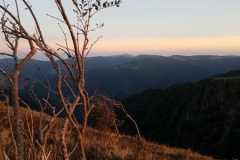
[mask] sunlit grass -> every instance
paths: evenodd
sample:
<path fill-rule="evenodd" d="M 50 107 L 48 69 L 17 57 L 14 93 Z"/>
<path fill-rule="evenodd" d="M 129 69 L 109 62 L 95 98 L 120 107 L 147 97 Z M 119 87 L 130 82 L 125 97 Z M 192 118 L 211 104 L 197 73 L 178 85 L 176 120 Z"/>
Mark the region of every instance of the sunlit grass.
<path fill-rule="evenodd" d="M 172 160 L 176 159 L 195 160 L 212 160 L 213 158 L 207 156 L 203 156 L 195 152 L 193 152 L 189 149 L 185 149 L 168 147 L 164 145 L 160 145 L 152 142 L 148 142 L 143 139 L 142 141 L 139 141 L 137 137 L 132 137 L 125 135 L 121 135 L 120 137 L 113 133 L 109 132 L 103 132 L 92 128 L 88 128 L 85 139 L 85 144 L 86 152 L 88 159 L 99 159 L 126 160 L 124 159 L 132 160 L 136 159 L 137 160 Z M 0 134 L 3 147 L 10 158 L 14 158 L 14 146 L 12 142 L 11 135 L 9 128 L 8 114 L 13 112 L 11 107 L 8 108 L 0 105 L 0 118 L 1 122 L 0 129 Z M 51 159 L 57 159 L 61 158 L 59 152 L 59 145 L 61 126 L 63 119 L 59 118 L 50 135 L 48 140 L 48 144 L 52 147 Z M 27 126 L 27 117 L 30 121 L 31 114 L 33 118 L 33 124 L 34 130 L 37 130 L 39 122 L 39 112 L 33 111 L 22 107 L 24 126 Z M 68 133 L 67 143 L 69 148 L 75 147 L 77 137 L 73 130 L 70 129 Z M 46 124 L 51 117 L 45 113 L 43 117 L 44 124 Z M 24 141 L 25 148 L 31 148 L 26 138 Z M 70 159 L 76 159 L 77 152 L 72 155 Z M 30 152 L 32 149 L 26 149 L 26 152 Z M 38 138 L 36 133 L 35 138 Z"/>

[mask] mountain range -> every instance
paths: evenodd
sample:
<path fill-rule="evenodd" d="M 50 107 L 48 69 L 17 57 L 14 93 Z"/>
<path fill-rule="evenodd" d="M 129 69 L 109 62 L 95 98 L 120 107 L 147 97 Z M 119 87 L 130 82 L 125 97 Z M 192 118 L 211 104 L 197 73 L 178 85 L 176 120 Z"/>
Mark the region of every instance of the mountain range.
<path fill-rule="evenodd" d="M 88 91 L 92 92 L 96 89 L 101 92 L 109 95 L 113 95 L 116 97 L 125 97 L 130 94 L 142 91 L 148 88 L 156 88 L 154 87 L 166 88 L 176 83 L 183 82 L 195 82 L 201 79 L 218 74 L 234 70 L 240 69 L 240 57 L 226 56 L 175 56 L 167 57 L 159 56 L 143 55 L 134 57 L 130 57 L 131 61 L 119 64 L 111 67 L 103 68 L 98 68 L 87 71 L 85 75 L 87 84 Z"/>
<path fill-rule="evenodd" d="M 234 56 L 172 56 L 168 57 L 153 55 L 145 55 L 133 56 L 125 54 L 124 55 L 101 57 L 87 57 L 85 63 L 85 71 L 86 87 L 90 94 L 93 94 L 95 90 L 103 94 L 112 95 L 118 99 L 122 99 L 134 93 L 143 91 L 148 88 L 156 88 L 154 87 L 166 88 L 176 83 L 189 82 L 195 82 L 201 79 L 218 74 L 228 72 L 228 71 L 240 69 L 240 57 Z M 55 86 L 55 73 L 50 61 L 30 60 L 21 72 L 21 76 L 27 78 L 35 78 L 41 81 L 45 82 L 44 75 L 39 71 L 41 70 L 47 77 L 53 87 Z M 0 68 L 10 70 L 13 65 L 13 59 L 0 59 Z M 72 64 L 72 58 L 67 61 Z M 20 79 L 21 81 L 25 81 L 25 79 Z"/>

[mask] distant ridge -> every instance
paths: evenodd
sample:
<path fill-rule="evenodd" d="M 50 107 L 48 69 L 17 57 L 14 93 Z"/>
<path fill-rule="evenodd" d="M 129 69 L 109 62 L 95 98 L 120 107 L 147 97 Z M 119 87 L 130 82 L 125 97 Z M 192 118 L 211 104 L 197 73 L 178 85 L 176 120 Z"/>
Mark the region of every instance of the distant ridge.
<path fill-rule="evenodd" d="M 133 56 L 126 53 L 126 54 L 111 56 L 107 56 L 87 57 L 85 61 L 85 66 L 86 86 L 90 93 L 94 93 L 96 89 L 101 93 L 112 95 L 116 97 L 125 97 L 131 94 L 142 91 L 148 88 L 154 88 L 156 87 L 165 88 L 175 83 L 194 82 L 204 78 L 219 74 L 228 72 L 232 70 L 240 70 L 240 57 L 236 56 L 226 56 L 204 55 L 189 56 L 175 55 L 167 57 L 159 55 L 143 55 Z M 55 72 L 52 64 L 48 61 L 33 60 L 43 71 L 48 77 L 52 85 L 50 86 L 54 86 L 55 82 L 54 74 Z M 35 65 L 30 61 L 21 72 L 22 76 L 29 78 L 36 78 L 40 80 L 44 79 L 43 75 L 39 73 L 39 71 Z M 9 58 L 7 62 L 5 59 L 0 59 L 0 65 L 4 70 L 7 65 L 9 70 L 13 65 L 13 61 Z M 72 59 L 68 59 L 68 63 L 74 63 Z"/>
<path fill-rule="evenodd" d="M 166 88 L 175 83 L 191 82 L 195 82 L 201 79 L 215 75 L 233 70 L 237 70 L 240 69 L 240 57 L 226 56 L 205 55 L 189 56 L 184 56 L 176 55 L 167 57 L 155 55 L 141 55 L 137 56 L 131 57 L 129 62 L 122 63 L 113 67 L 93 69 L 86 73 L 87 86 L 89 90 L 93 90 L 97 89 L 103 93 L 116 95 L 121 94 L 130 94 L 142 91 L 145 89 L 158 87 L 162 88 Z"/>
<path fill-rule="evenodd" d="M 235 71 L 231 71 L 226 73 L 220 74 L 213 76 L 214 77 L 236 77 L 240 76 L 240 70 L 233 70 Z"/>
<path fill-rule="evenodd" d="M 130 54 L 126 53 L 125 54 L 115 55 L 111 55 L 114 56 L 118 56 L 131 57 L 136 57 Z"/>

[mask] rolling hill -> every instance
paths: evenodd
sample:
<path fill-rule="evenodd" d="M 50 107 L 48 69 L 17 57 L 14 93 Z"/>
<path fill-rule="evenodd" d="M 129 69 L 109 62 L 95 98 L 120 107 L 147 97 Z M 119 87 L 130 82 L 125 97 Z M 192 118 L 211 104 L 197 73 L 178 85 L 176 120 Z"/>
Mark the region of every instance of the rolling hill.
<path fill-rule="evenodd" d="M 240 57 L 226 56 L 227 57 L 215 56 L 174 56 L 168 57 L 158 56 L 143 55 L 132 58 L 131 62 L 124 63 L 113 67 L 90 70 L 86 74 L 87 89 L 92 92 L 96 89 L 103 93 L 108 94 L 112 94 L 116 96 L 121 95 L 130 95 L 130 94 L 142 91 L 145 89 L 158 87 L 162 88 L 166 88 L 175 83 L 184 82 L 195 82 L 201 79 L 218 74 L 226 72 L 233 70 L 240 69 Z"/>

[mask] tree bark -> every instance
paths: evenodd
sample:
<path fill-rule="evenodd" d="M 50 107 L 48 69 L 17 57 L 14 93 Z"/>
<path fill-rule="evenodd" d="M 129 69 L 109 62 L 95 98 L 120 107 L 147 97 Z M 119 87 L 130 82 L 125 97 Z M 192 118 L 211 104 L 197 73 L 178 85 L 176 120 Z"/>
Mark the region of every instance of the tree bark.
<path fill-rule="evenodd" d="M 82 157 L 81 158 L 82 160 L 86 160 L 86 157 L 84 145 L 84 135 L 80 135 L 82 134 L 80 133 L 77 134 L 82 136 L 80 137 L 79 138 L 79 145 L 81 152 Z"/>
<path fill-rule="evenodd" d="M 67 143 L 66 138 L 66 134 L 68 129 L 69 119 L 66 119 L 64 123 L 64 125 L 62 129 L 62 131 L 61 135 L 62 133 L 61 138 L 61 146 L 62 152 L 63 156 L 62 154 L 64 160 L 69 160 L 69 156 L 66 141 Z"/>
<path fill-rule="evenodd" d="M 21 116 L 20 106 L 19 101 L 19 95 L 18 80 L 20 72 L 15 70 L 13 74 L 12 81 L 12 104 L 14 112 L 14 121 L 13 119 L 14 125 L 14 136 L 16 141 L 17 147 L 17 159 L 19 160 L 23 160 L 23 136 L 21 132 L 21 128 L 20 126 L 22 121 Z"/>

